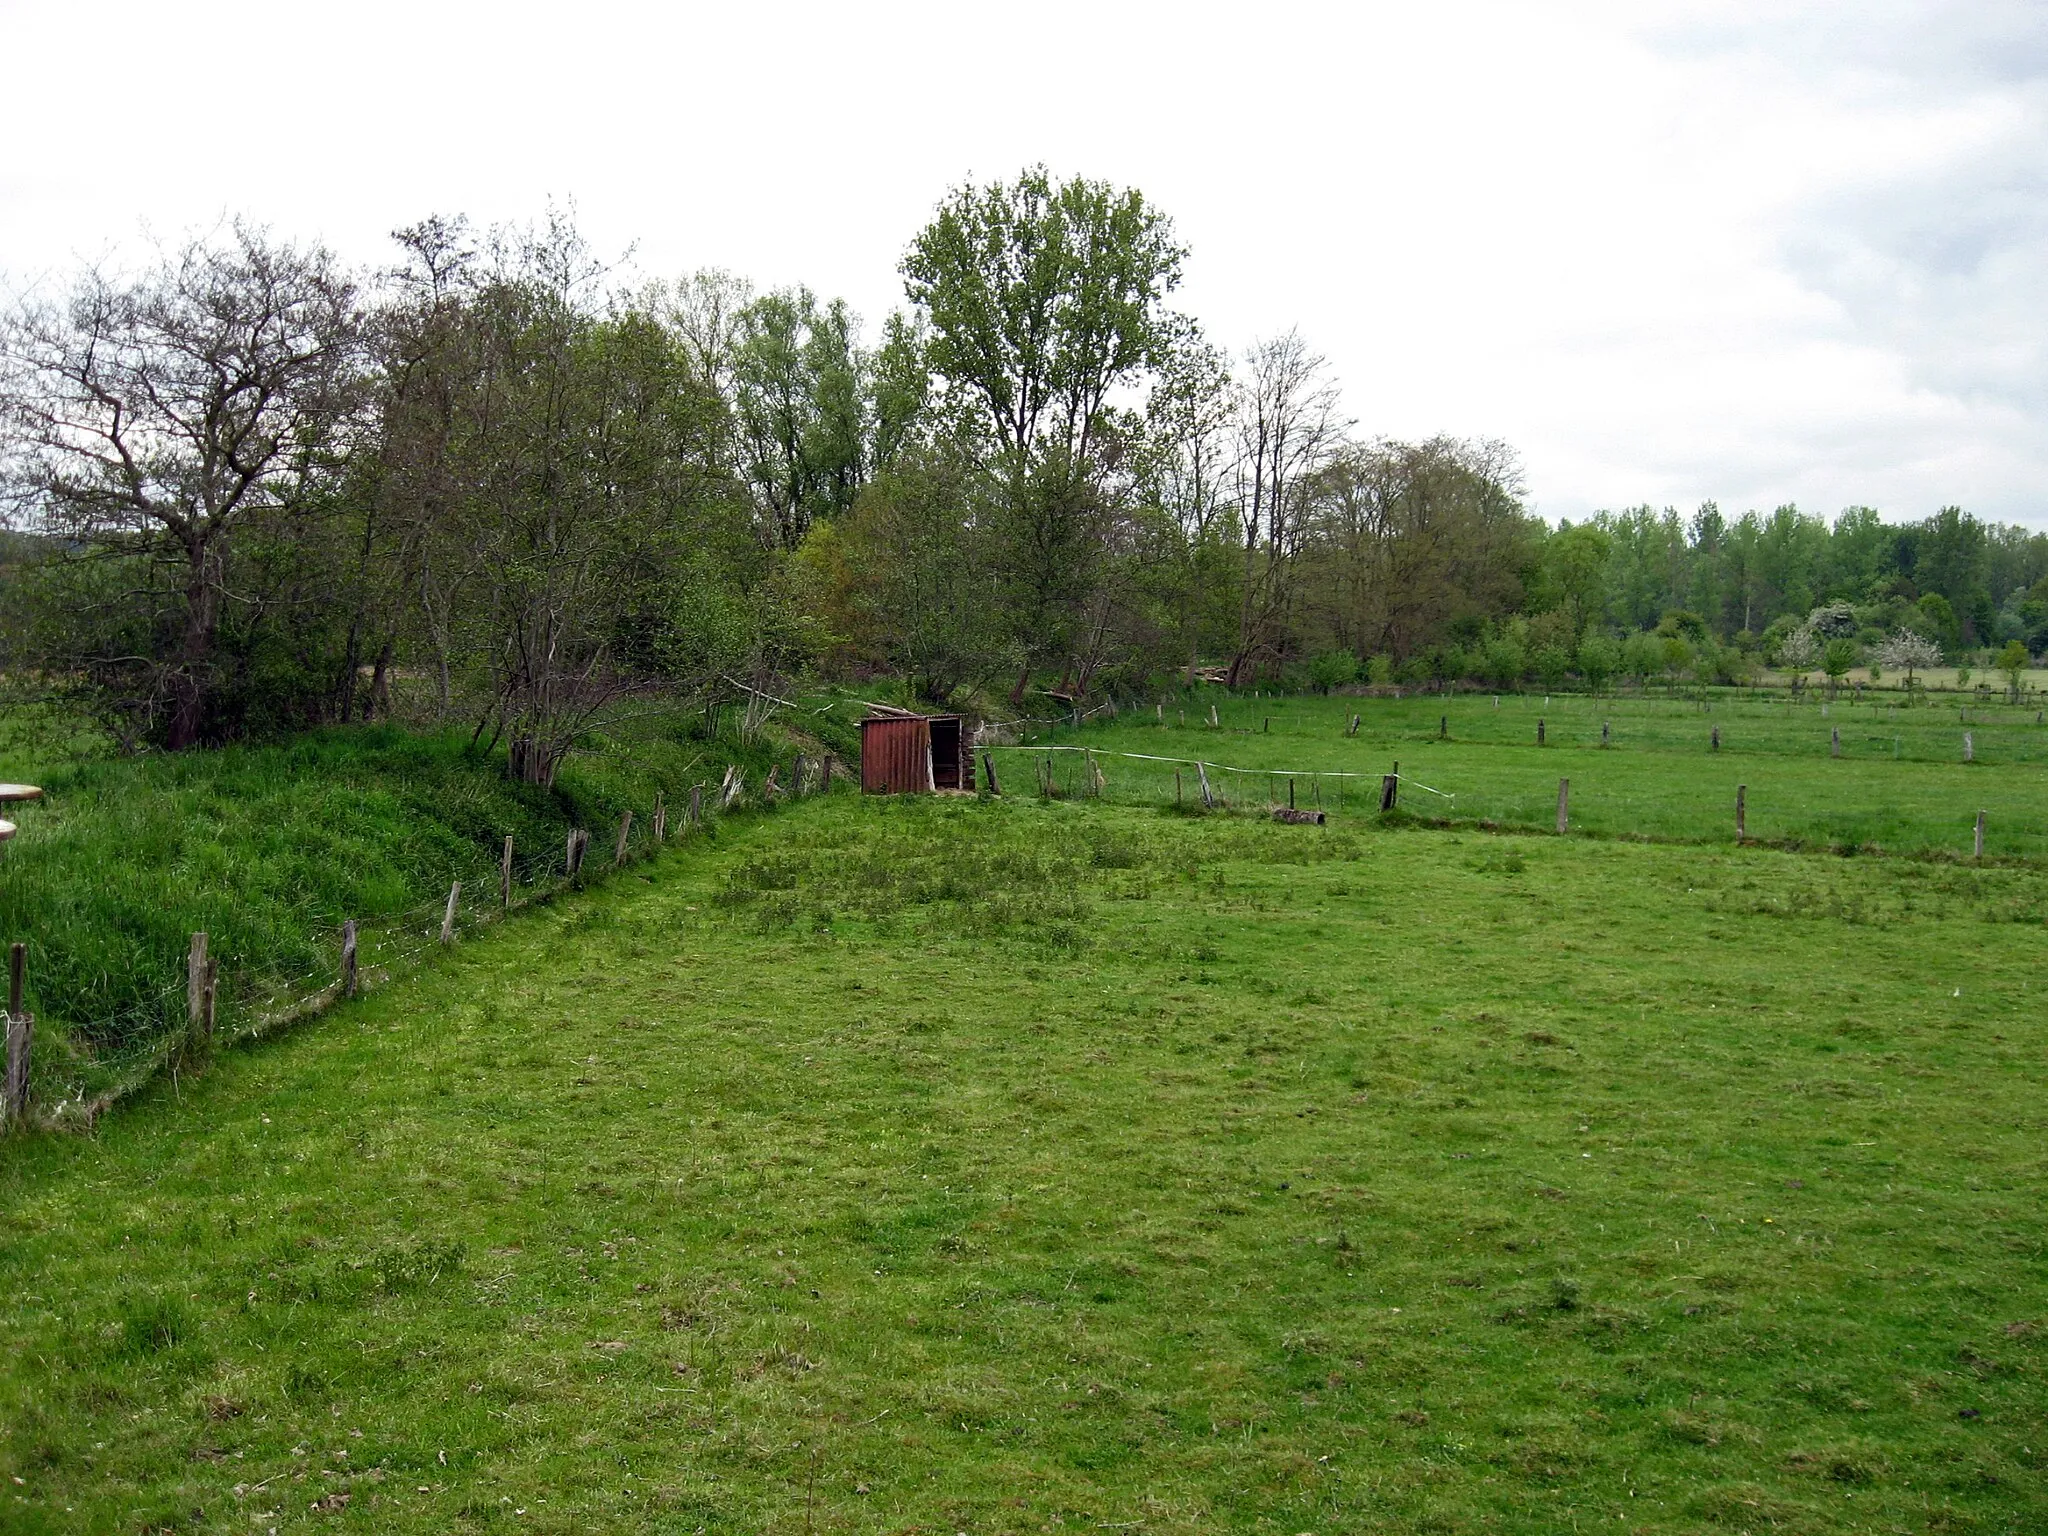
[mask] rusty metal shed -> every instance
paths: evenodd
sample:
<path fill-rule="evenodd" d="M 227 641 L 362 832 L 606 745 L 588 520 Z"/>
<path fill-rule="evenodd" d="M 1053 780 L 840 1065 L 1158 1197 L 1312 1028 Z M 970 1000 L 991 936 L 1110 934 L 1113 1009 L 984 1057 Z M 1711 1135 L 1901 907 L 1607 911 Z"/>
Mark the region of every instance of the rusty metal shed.
<path fill-rule="evenodd" d="M 861 721 L 861 774 L 863 793 L 875 794 L 975 790 L 973 754 L 962 717 L 947 715 L 927 716 L 904 712 L 871 715 Z"/>

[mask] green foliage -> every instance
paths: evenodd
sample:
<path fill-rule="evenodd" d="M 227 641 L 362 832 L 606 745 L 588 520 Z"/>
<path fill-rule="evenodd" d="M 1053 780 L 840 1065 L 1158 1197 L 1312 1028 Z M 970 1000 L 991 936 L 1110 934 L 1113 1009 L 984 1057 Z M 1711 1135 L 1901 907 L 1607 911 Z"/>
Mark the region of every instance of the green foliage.
<path fill-rule="evenodd" d="M 1623 659 L 1620 647 L 1611 636 L 1598 629 L 1588 629 L 1580 642 L 1578 649 L 1578 660 L 1580 672 L 1593 689 L 1598 690 L 1621 669 Z"/>
<path fill-rule="evenodd" d="M 1330 651 L 1318 655 L 1309 665 L 1309 678 L 1319 692 L 1327 694 L 1337 687 L 1347 685 L 1357 680 L 1361 673 L 1361 664 L 1358 658 L 1348 651 Z"/>

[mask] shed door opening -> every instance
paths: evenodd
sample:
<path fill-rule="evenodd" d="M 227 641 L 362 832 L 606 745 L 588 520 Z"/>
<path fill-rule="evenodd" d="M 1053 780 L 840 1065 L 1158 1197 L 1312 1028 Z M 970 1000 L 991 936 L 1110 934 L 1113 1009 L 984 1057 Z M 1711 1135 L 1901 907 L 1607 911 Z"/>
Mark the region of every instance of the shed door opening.
<path fill-rule="evenodd" d="M 962 722 L 957 718 L 935 718 L 930 721 L 930 737 L 933 788 L 941 790 L 956 790 L 966 787 L 961 783 L 962 745 Z"/>

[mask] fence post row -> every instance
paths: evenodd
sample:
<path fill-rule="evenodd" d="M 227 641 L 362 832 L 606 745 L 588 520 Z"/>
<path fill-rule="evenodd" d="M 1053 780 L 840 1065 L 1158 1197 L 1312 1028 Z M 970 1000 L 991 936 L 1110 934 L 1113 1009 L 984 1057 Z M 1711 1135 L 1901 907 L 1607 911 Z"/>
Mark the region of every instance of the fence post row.
<path fill-rule="evenodd" d="M 23 1010 L 26 945 L 17 941 L 10 948 L 7 1010 L 5 1017 L 5 1081 L 0 1083 L 0 1120 L 16 1124 L 25 1117 L 28 1101 L 33 1018 Z"/>

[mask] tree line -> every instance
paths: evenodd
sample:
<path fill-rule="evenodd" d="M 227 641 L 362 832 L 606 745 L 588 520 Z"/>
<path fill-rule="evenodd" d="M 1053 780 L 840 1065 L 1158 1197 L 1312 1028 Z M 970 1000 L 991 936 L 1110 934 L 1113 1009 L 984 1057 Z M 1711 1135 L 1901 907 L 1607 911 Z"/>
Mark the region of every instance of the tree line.
<path fill-rule="evenodd" d="M 544 784 L 592 723 L 650 691 L 702 700 L 771 699 L 802 673 L 902 677 L 925 699 L 1113 694 L 1200 675 L 1224 681 L 1487 680 L 1752 665 L 1813 637 L 1816 612 L 1859 644 L 1913 630 L 1954 654 L 2003 640 L 2048 649 L 2048 537 L 1983 524 L 1955 508 L 1903 526 L 1854 508 L 1831 523 L 1789 507 L 1738 518 L 1638 508 L 1553 528 L 1529 512 L 1514 450 L 1491 440 L 1392 441 L 1359 433 L 1326 362 L 1295 332 L 1227 351 L 1172 305 L 1187 256 L 1168 218 L 1137 191 L 1039 170 L 950 192 L 902 255 L 904 302 L 870 337 L 844 303 L 706 271 L 675 282 L 636 281 L 598 259 L 564 216 L 490 232 L 438 217 L 398 231 L 387 268 L 354 272 L 325 250 L 239 224 L 134 272 L 84 271 L 59 294 L 29 294 L 0 321 L 0 637 L 8 680 L 88 707 L 128 746 L 182 747 L 403 712 L 466 729 L 524 779 Z"/>

